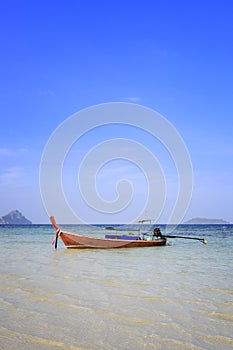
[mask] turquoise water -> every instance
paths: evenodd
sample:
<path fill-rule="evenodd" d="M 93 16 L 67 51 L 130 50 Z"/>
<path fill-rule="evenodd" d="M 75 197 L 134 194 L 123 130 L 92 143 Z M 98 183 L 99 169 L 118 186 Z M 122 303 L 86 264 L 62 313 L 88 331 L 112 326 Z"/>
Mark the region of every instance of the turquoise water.
<path fill-rule="evenodd" d="M 196 236 L 205 236 L 208 240 L 208 245 L 196 241 L 177 239 L 170 239 L 167 246 L 161 247 L 109 250 L 66 250 L 60 240 L 56 251 L 52 248 L 51 243 L 54 231 L 51 226 L 33 225 L 32 227 L 0 226 L 0 242 L 1 246 L 0 265 L 0 349 L 28 349 L 32 350 L 63 349 L 101 349 L 134 350 L 148 349 L 189 350 L 193 349 L 228 350 L 233 349 L 233 225 L 192 225 L 179 227 L 174 234 L 184 234 Z M 74 232 L 102 235 L 105 233 L 102 227 L 90 228 L 86 226 L 62 227 Z"/>

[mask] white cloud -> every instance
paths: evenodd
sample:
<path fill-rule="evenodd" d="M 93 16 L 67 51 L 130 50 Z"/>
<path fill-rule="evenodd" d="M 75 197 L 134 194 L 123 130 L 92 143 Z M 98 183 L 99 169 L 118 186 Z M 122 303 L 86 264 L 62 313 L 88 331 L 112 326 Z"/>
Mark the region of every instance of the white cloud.
<path fill-rule="evenodd" d="M 141 101 L 141 98 L 134 96 L 130 96 L 132 97 L 127 97 L 123 99 L 127 102 L 138 103 Z"/>
<path fill-rule="evenodd" d="M 7 148 L 0 148 L 0 156 L 12 156 L 13 154 L 12 150 L 11 150 Z"/>
<path fill-rule="evenodd" d="M 29 149 L 25 147 L 23 147 L 16 149 L 11 149 L 6 147 L 2 147 L 1 149 L 0 147 L 0 156 L 5 157 L 9 157 L 21 155 L 30 153 L 29 152 Z"/>
<path fill-rule="evenodd" d="M 25 173 L 24 169 L 21 167 L 16 166 L 14 167 L 10 167 L 4 170 L 0 175 L 0 184 L 4 185 L 8 185 L 14 183 L 15 183 L 15 181 L 20 179 L 21 178 L 22 178 Z"/>

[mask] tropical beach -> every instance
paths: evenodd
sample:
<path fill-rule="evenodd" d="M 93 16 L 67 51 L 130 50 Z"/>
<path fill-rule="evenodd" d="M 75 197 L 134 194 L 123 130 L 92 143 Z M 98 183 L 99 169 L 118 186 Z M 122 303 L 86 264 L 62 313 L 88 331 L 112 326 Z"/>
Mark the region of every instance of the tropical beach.
<path fill-rule="evenodd" d="M 232 141 L 233 119 L 232 19 L 233 5 L 230 1 L 151 1 L 63 1 L 2 1 L 0 16 L 1 37 L 0 76 L 0 249 L 0 350 L 233 350 L 233 214 L 233 145 Z M 150 220 L 152 230 L 134 235 L 136 226 Z M 120 230 L 120 239 L 115 233 Z"/>

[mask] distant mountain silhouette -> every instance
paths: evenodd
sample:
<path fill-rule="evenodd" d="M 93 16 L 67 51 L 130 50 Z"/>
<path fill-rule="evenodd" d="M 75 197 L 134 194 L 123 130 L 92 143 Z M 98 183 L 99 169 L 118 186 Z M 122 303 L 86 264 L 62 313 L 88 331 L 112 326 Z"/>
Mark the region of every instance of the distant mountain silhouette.
<path fill-rule="evenodd" d="M 11 212 L 4 216 L 0 217 L 0 224 L 4 224 L 19 225 L 31 225 L 32 223 L 31 221 L 27 219 L 22 215 L 20 211 L 16 210 L 11 211 Z"/>
<path fill-rule="evenodd" d="M 229 222 L 222 219 L 213 219 L 205 218 L 201 218 L 197 217 L 199 218 L 194 218 L 183 223 L 188 224 L 229 224 Z"/>

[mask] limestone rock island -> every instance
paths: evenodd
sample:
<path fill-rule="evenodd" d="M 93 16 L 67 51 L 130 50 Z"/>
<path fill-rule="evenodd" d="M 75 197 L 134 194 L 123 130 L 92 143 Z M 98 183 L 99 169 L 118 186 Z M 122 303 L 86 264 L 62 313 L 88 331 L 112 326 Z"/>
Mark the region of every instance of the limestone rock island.
<path fill-rule="evenodd" d="M 12 211 L 6 215 L 1 217 L 0 215 L 0 224 L 3 224 L 8 225 L 6 224 L 13 225 L 31 225 L 32 223 L 32 222 L 23 216 L 21 212 L 17 210 L 14 210 Z"/>

